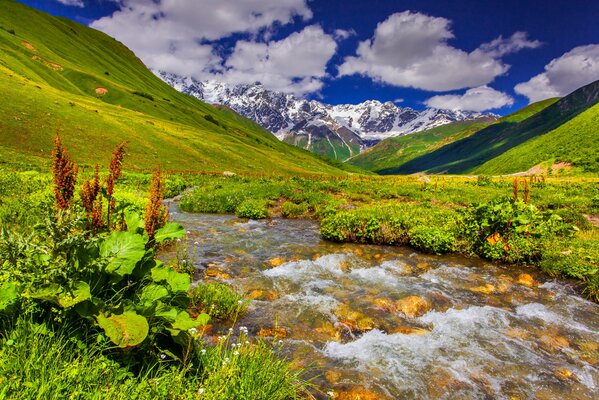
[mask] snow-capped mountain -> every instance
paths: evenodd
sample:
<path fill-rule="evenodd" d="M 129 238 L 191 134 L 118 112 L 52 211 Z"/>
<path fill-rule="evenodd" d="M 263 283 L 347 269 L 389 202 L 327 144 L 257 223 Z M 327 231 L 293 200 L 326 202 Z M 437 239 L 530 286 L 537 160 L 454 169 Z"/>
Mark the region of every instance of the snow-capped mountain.
<path fill-rule="evenodd" d="M 330 105 L 317 101 L 298 98 L 292 95 L 268 90 L 258 83 L 250 85 L 229 85 L 215 81 L 200 81 L 190 77 L 183 77 L 159 71 L 155 71 L 157 75 L 172 87 L 208 103 L 226 105 L 242 115 L 253 120 L 276 135 L 281 140 L 336 159 L 344 160 L 388 137 L 405 135 L 432 128 L 452 122 L 479 118 L 487 115 L 476 112 L 470 112 L 429 109 L 419 111 L 404 107 L 398 107 L 394 103 L 371 100 L 355 105 L 350 104 Z"/>

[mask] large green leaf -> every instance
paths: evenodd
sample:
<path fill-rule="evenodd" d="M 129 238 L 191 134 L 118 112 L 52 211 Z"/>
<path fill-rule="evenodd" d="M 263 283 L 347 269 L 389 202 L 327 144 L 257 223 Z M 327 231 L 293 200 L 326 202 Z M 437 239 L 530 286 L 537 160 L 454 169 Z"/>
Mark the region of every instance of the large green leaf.
<path fill-rule="evenodd" d="M 142 289 L 140 296 L 140 300 L 142 304 L 148 305 L 153 303 L 169 295 L 169 293 L 167 288 L 161 285 L 155 284 L 150 284 Z"/>
<path fill-rule="evenodd" d="M 63 288 L 57 284 L 49 284 L 29 292 L 27 296 L 34 299 L 52 302 L 58 305 L 58 296 L 63 292 Z"/>
<path fill-rule="evenodd" d="M 152 268 L 151 272 L 152 280 L 155 282 L 159 282 L 166 281 L 170 287 L 173 292 L 187 292 L 191 284 L 191 280 L 188 274 L 180 273 L 177 272 L 169 266 L 161 265 L 157 265 L 156 267 Z"/>
<path fill-rule="evenodd" d="M 145 254 L 145 239 L 140 235 L 129 232 L 114 232 L 101 244 L 100 251 L 101 256 L 108 258 L 109 262 L 106 269 L 109 273 L 113 273 L 121 277 L 132 273 L 137 263 L 142 259 Z"/>
<path fill-rule="evenodd" d="M 168 240 L 172 240 L 185 237 L 186 232 L 184 227 L 182 225 L 175 223 L 167 223 L 165 226 L 157 230 L 156 231 L 154 236 L 156 243 L 161 243 Z"/>
<path fill-rule="evenodd" d="M 17 284 L 13 282 L 5 282 L 0 284 L 0 312 L 11 312 L 18 300 L 19 296 Z"/>
<path fill-rule="evenodd" d="M 144 227 L 144 222 L 140 215 L 140 213 L 135 210 L 129 209 L 125 213 L 124 217 L 126 222 L 128 231 L 134 233 L 139 233 L 143 231 Z"/>
<path fill-rule="evenodd" d="M 108 317 L 101 313 L 97 318 L 98 324 L 102 328 L 113 343 L 122 348 L 133 347 L 138 345 L 144 341 L 148 334 L 149 330 L 149 326 L 146 318 L 131 311 L 126 311 L 122 314 Z"/>
<path fill-rule="evenodd" d="M 71 290 L 63 291 L 58 297 L 58 304 L 64 308 L 68 308 L 73 306 L 84 301 L 91 299 L 90 286 L 86 282 L 80 281 L 76 282 Z"/>
<path fill-rule="evenodd" d="M 183 311 L 178 314 L 176 319 L 174 323 L 172 323 L 172 328 L 178 330 L 188 330 L 200 326 L 206 325 L 210 318 L 208 314 L 200 314 L 193 320 L 187 311 Z"/>
<path fill-rule="evenodd" d="M 176 320 L 179 312 L 177 308 L 172 306 L 167 305 L 159 302 L 158 306 L 156 308 L 155 315 L 156 317 L 160 317 L 165 319 L 169 322 L 174 323 Z"/>

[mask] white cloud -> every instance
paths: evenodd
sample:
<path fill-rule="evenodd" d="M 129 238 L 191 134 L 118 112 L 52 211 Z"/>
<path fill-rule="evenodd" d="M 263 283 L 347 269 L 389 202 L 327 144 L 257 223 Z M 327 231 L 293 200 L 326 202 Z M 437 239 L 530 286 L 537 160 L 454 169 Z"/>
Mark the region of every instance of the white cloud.
<path fill-rule="evenodd" d="M 300 95 L 319 90 L 322 86 L 322 80 L 326 75 L 326 66 L 328 62 L 335 53 L 337 45 L 332 35 L 326 34 L 319 25 L 312 25 L 292 34 L 284 39 L 267 43 L 244 41 L 237 42 L 232 54 L 227 60 L 224 65 L 226 69 L 220 74 L 213 77 L 231 83 L 248 83 L 259 81 L 266 87 L 270 89 L 294 93 Z"/>
<path fill-rule="evenodd" d="M 559 97 L 564 96 L 583 86 L 593 82 L 599 79 L 599 44 L 588 45 L 577 47 L 555 59 L 545 66 L 545 72 L 535 76 L 528 81 L 516 85 L 514 89 L 517 93 L 521 94 L 529 98 L 530 102 L 534 102 L 553 97 Z"/>
<path fill-rule="evenodd" d="M 60 3 L 67 6 L 72 6 L 84 8 L 84 1 L 82 0 L 56 0 Z"/>
<path fill-rule="evenodd" d="M 337 29 L 334 31 L 334 35 L 335 39 L 340 40 L 338 41 L 344 40 L 352 36 L 355 36 L 356 34 L 355 30 L 352 29 L 348 30 L 341 29 Z"/>
<path fill-rule="evenodd" d="M 528 39 L 528 33 L 519 31 L 514 33 L 511 37 L 504 39 L 502 35 L 488 43 L 482 44 L 479 49 L 489 55 L 495 57 L 499 57 L 525 49 L 534 49 L 539 47 L 543 44 L 537 40 L 532 41 Z"/>
<path fill-rule="evenodd" d="M 360 74 L 381 82 L 397 86 L 410 87 L 433 91 L 442 91 L 481 86 L 493 81 L 495 77 L 504 74 L 510 68 L 500 60 L 501 56 L 526 48 L 538 47 L 540 43 L 536 41 L 529 41 L 525 33 L 517 32 L 508 39 L 501 37 L 482 45 L 470 53 L 451 46 L 446 42 L 454 37 L 450 29 L 451 22 L 445 18 L 433 17 L 415 12 L 406 11 L 394 14 L 377 26 L 372 39 L 360 42 L 355 56 L 347 57 L 339 68 L 339 76 Z"/>
<path fill-rule="evenodd" d="M 151 68 L 200 79 L 217 79 L 231 83 L 251 83 L 259 81 L 269 89 L 291 92 L 300 95 L 319 90 L 326 75 L 326 66 L 338 47 L 334 38 L 342 39 L 353 35 L 352 31 L 337 30 L 333 35 L 326 34 L 319 25 L 311 25 L 276 42 L 269 39 L 278 25 L 290 23 L 296 18 L 307 20 L 313 17 L 306 0 L 173 0 L 152 1 L 146 0 L 120 0 L 120 11 L 96 21 L 91 26 L 113 36 L 127 45 Z M 235 45 L 230 56 L 224 58 L 216 53 L 210 41 L 227 37 L 235 33 L 243 33 L 253 39 L 239 40 Z"/>
<path fill-rule="evenodd" d="M 463 95 L 440 95 L 432 97 L 424 103 L 430 107 L 442 109 L 470 111 L 483 111 L 501 108 L 507 106 L 512 105 L 514 101 L 510 96 L 504 93 L 487 86 L 483 86 L 467 90 Z"/>
<path fill-rule="evenodd" d="M 402 98 L 396 98 L 396 99 L 392 101 L 395 103 L 402 103 L 406 100 Z"/>

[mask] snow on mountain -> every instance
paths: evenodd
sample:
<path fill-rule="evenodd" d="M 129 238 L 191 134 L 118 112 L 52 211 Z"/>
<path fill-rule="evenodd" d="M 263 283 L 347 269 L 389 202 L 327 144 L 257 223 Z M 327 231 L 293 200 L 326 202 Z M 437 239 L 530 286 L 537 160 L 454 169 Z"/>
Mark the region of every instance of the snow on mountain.
<path fill-rule="evenodd" d="M 482 117 L 482 113 L 431 109 L 420 111 L 405 107 L 399 107 L 391 102 L 382 103 L 376 100 L 371 100 L 355 105 L 351 104 L 329 105 L 318 101 L 302 99 L 289 94 L 267 90 L 259 83 L 248 85 L 229 85 L 212 80 L 200 81 L 190 77 L 183 77 L 160 71 L 154 71 L 158 76 L 174 88 L 208 103 L 226 105 L 242 115 L 253 120 L 275 134 L 279 139 L 315 152 L 342 160 L 350 157 L 386 138 L 410 134 L 456 121 L 474 119 Z"/>

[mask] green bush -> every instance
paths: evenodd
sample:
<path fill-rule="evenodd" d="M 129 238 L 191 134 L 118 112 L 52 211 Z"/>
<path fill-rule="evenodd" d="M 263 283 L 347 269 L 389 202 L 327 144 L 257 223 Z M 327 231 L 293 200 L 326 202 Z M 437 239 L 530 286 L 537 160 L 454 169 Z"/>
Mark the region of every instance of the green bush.
<path fill-rule="evenodd" d="M 469 207 L 463 211 L 463 222 L 462 233 L 470 245 L 473 252 L 487 259 L 511 262 L 534 262 L 540 259 L 543 243 L 557 236 L 571 235 L 573 227 L 564 223 L 559 216 L 551 212 L 541 212 L 533 205 L 528 205 L 521 201 L 503 200 L 495 200 L 491 202 Z"/>
<path fill-rule="evenodd" d="M 191 289 L 190 293 L 191 305 L 197 312 L 206 313 L 214 318 L 220 319 L 231 320 L 242 315 L 246 312 L 248 301 L 241 295 L 226 284 L 214 282 L 202 282 Z"/>
<path fill-rule="evenodd" d="M 306 203 L 296 204 L 292 202 L 285 202 L 281 207 L 281 213 L 283 217 L 288 218 L 296 218 L 305 215 L 308 211 L 308 204 Z"/>
<path fill-rule="evenodd" d="M 413 229 L 409 232 L 410 237 L 409 241 L 412 246 L 423 251 L 438 254 L 442 254 L 450 252 L 455 249 L 456 239 L 452 232 L 435 227 L 420 226 Z"/>
<path fill-rule="evenodd" d="M 238 217 L 243 218 L 256 219 L 254 220 L 268 218 L 269 214 L 266 201 L 262 200 L 246 199 L 240 204 L 236 208 L 235 213 Z"/>

